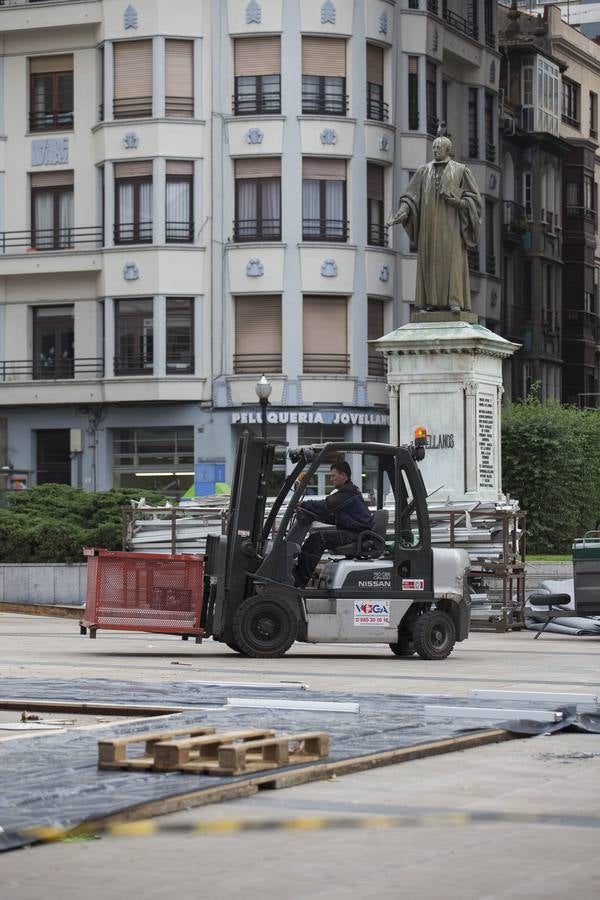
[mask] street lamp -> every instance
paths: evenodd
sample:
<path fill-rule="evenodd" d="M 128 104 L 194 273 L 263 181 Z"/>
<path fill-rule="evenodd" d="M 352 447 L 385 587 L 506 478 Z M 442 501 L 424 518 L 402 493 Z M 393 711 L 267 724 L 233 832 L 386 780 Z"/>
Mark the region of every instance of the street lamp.
<path fill-rule="evenodd" d="M 267 408 L 272 389 L 272 385 L 263 373 L 263 375 L 255 385 L 255 389 L 261 408 L 261 434 L 263 439 L 267 440 Z"/>

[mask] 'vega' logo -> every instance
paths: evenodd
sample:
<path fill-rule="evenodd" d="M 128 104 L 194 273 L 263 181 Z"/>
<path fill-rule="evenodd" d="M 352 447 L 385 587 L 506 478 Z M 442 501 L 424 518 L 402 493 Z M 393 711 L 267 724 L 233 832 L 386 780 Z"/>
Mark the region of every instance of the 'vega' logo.
<path fill-rule="evenodd" d="M 389 616 L 389 609 L 385 604 L 371 603 L 355 603 L 355 613 L 361 615 L 382 615 Z"/>

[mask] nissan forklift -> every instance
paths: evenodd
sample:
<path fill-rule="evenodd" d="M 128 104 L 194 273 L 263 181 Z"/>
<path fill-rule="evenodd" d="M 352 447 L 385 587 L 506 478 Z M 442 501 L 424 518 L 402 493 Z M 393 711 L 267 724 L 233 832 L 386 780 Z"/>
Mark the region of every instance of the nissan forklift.
<path fill-rule="evenodd" d="M 260 658 L 282 657 L 294 642 L 366 644 L 388 643 L 394 655 L 405 658 L 414 654 L 429 660 L 446 659 L 457 642 L 468 638 L 470 615 L 467 551 L 447 548 L 432 549 L 426 490 L 417 463 L 424 457 L 427 434 L 419 428 L 413 445 L 334 442 L 287 451 L 293 467 L 267 513 L 267 489 L 274 465 L 276 445 L 247 431 L 239 437 L 226 535 L 207 538 L 201 623 L 206 633 L 244 656 Z M 329 552 L 306 587 L 296 586 L 291 569 L 299 546 L 286 539 L 299 515 L 307 516 L 301 507 L 319 472 L 338 458 L 359 456 L 375 474 L 375 506 L 372 529 L 358 534 L 355 541 Z"/>

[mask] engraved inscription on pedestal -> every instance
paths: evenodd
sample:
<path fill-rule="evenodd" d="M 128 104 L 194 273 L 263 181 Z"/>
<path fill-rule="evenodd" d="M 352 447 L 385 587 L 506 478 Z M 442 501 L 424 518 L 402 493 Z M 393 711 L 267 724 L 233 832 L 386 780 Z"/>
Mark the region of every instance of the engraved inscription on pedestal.
<path fill-rule="evenodd" d="M 494 489 L 495 485 L 494 473 L 495 469 L 494 460 L 494 400 L 491 395 L 479 394 L 477 404 L 479 460 L 479 489 Z"/>

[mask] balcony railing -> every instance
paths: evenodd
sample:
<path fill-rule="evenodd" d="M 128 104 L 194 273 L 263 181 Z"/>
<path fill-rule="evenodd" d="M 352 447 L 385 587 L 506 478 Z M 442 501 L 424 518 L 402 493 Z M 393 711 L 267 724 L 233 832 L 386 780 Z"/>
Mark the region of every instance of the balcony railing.
<path fill-rule="evenodd" d="M 256 115 L 281 114 L 281 93 L 278 89 L 277 91 L 267 91 L 252 93 L 240 93 L 233 96 L 232 101 L 232 107 L 235 115 Z"/>
<path fill-rule="evenodd" d="M 166 374 L 177 374 L 179 375 L 194 374 L 195 358 L 193 354 L 185 353 L 179 353 L 174 356 L 167 355 L 166 362 Z"/>
<path fill-rule="evenodd" d="M 427 10 L 432 13 L 436 15 L 438 14 L 439 7 L 438 0 L 427 0 Z"/>
<path fill-rule="evenodd" d="M 385 377 L 386 373 L 386 358 L 381 354 L 376 352 L 373 354 L 369 352 L 368 361 L 368 375 L 376 377 Z"/>
<path fill-rule="evenodd" d="M 166 116 L 175 117 L 180 117 L 189 118 L 193 117 L 194 109 L 194 101 L 192 97 L 185 97 L 165 96 L 165 112 Z"/>
<path fill-rule="evenodd" d="M 496 275 L 496 258 L 494 254 L 486 253 L 486 273 L 489 275 Z"/>
<path fill-rule="evenodd" d="M 17 382 L 37 380 L 83 380 L 91 378 L 102 378 L 104 374 L 104 366 L 102 358 L 74 358 L 72 359 L 14 360 L 0 361 L 0 377 L 3 382 Z"/>
<path fill-rule="evenodd" d="M 234 242 L 265 241 L 277 241 L 281 240 L 281 221 L 278 217 L 277 219 L 264 219 L 236 220 L 233 225 Z"/>
<path fill-rule="evenodd" d="M 125 355 L 115 355 L 114 360 L 114 376 L 125 376 L 142 375 L 149 376 L 153 375 L 153 358 L 151 354 L 129 354 Z"/>
<path fill-rule="evenodd" d="M 381 97 L 369 90 L 370 86 L 371 85 L 367 84 L 367 119 L 377 121 L 382 121 L 387 122 L 389 119 L 389 104 L 381 99 Z"/>
<path fill-rule="evenodd" d="M 496 45 L 496 38 L 493 30 L 486 28 L 485 33 L 485 42 L 488 47 L 494 49 Z"/>
<path fill-rule="evenodd" d="M 115 98 L 113 101 L 113 115 L 115 119 L 146 118 L 152 117 L 152 96 L 144 96 L 146 97 L 122 98 Z"/>
<path fill-rule="evenodd" d="M 480 272 L 480 254 L 478 248 L 467 249 L 468 263 L 469 269 L 474 272 Z"/>
<path fill-rule="evenodd" d="M 194 223 L 189 221 L 181 221 L 167 220 L 165 224 L 165 232 L 166 242 L 171 243 L 189 243 L 194 241 Z"/>
<path fill-rule="evenodd" d="M 584 218 L 594 222 L 595 218 L 595 210 L 585 207 L 568 205 L 566 208 L 566 213 L 567 217 L 576 218 Z"/>
<path fill-rule="evenodd" d="M 433 137 L 437 136 L 438 130 L 439 122 L 438 118 L 427 114 L 426 126 L 428 134 Z"/>
<path fill-rule="evenodd" d="M 526 215 L 526 211 L 524 206 L 513 201 L 503 201 L 503 222 L 505 233 L 520 237 L 528 230 L 529 224 Z"/>
<path fill-rule="evenodd" d="M 485 151 L 486 161 L 493 163 L 496 161 L 496 148 L 495 144 L 491 141 L 486 141 L 485 147 Z"/>
<path fill-rule="evenodd" d="M 368 245 L 382 247 L 388 247 L 388 235 L 389 229 L 385 224 L 373 223 L 368 223 L 368 232 L 367 241 Z"/>
<path fill-rule="evenodd" d="M 308 241 L 323 241 L 346 242 L 348 239 L 349 227 L 349 223 L 343 220 L 333 219 L 320 220 L 318 219 L 303 219 L 303 240 Z"/>
<path fill-rule="evenodd" d="M 332 92 L 323 92 L 310 86 L 303 86 L 302 95 L 302 113 L 307 114 L 346 116 L 348 107 L 348 96 L 344 94 Z"/>
<path fill-rule="evenodd" d="M 468 154 L 469 158 L 473 159 L 477 159 L 479 156 L 479 140 L 475 137 L 470 137 L 468 143 Z"/>
<path fill-rule="evenodd" d="M 320 354 L 316 353 L 305 353 L 303 356 L 303 372 L 309 374 L 347 374 L 349 370 L 349 355 L 345 354 L 333 353 Z"/>
<path fill-rule="evenodd" d="M 71 130 L 74 126 L 74 115 L 72 110 L 68 112 L 56 110 L 38 110 L 29 112 L 29 125 L 30 131 L 63 130 Z"/>
<path fill-rule="evenodd" d="M 274 353 L 256 354 L 245 354 L 234 354 L 233 361 L 233 370 L 235 374 L 277 373 L 282 372 L 282 355 Z"/>
<path fill-rule="evenodd" d="M 151 243 L 153 238 L 153 225 L 152 221 L 143 221 L 145 222 L 125 223 L 117 223 L 114 227 L 114 240 L 116 245 L 117 244 Z"/>
<path fill-rule="evenodd" d="M 442 16 L 446 23 L 451 27 L 467 36 L 477 40 L 479 34 L 477 26 L 476 26 L 463 17 L 459 15 L 452 10 L 444 8 L 442 12 Z"/>
<path fill-rule="evenodd" d="M 2 254 L 64 250 L 72 250 L 85 245 L 95 247 L 103 246 L 103 231 L 102 227 L 90 227 L 64 228 L 33 229 L 0 232 L 0 250 Z"/>

